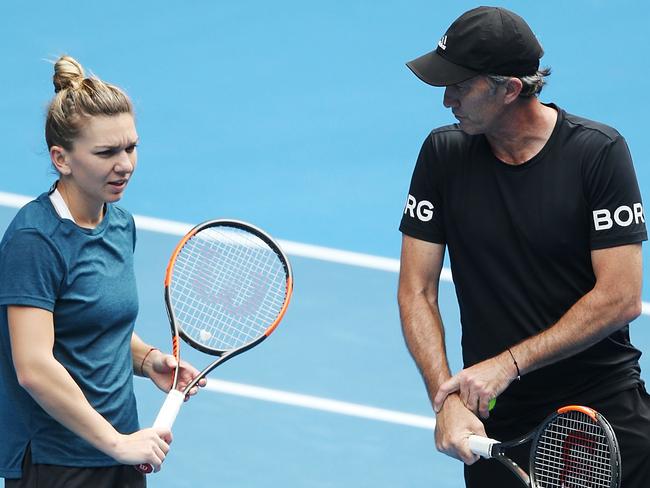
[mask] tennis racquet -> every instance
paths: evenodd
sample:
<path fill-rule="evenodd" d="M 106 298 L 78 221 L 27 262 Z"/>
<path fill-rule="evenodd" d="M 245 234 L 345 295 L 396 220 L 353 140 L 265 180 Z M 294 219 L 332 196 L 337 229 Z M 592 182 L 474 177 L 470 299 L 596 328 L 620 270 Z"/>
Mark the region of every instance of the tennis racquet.
<path fill-rule="evenodd" d="M 250 224 L 233 220 L 213 220 L 197 225 L 183 237 L 173 252 L 167 267 L 164 284 L 165 302 L 172 333 L 172 353 L 180 365 L 179 337 L 192 347 L 217 358 L 210 364 L 182 391 L 177 390 L 178 366 L 172 375 L 172 386 L 154 422 L 153 427 L 171 428 L 187 393 L 205 376 L 221 364 L 261 343 L 273 332 L 285 314 L 292 293 L 293 277 L 289 261 L 276 242 L 266 233 Z M 154 468 L 149 464 L 141 464 L 135 468 L 149 474 Z"/>
<path fill-rule="evenodd" d="M 497 459 L 513 472 L 525 486 L 532 488 L 616 488 L 620 487 L 621 463 L 619 448 L 613 429 L 602 415 L 590 408 L 582 406 L 567 406 L 559 409 L 544 420 L 538 428 L 520 438 L 507 442 L 501 442 L 481 436 L 470 436 L 469 443 L 471 451 L 485 458 Z M 505 455 L 504 451 L 532 440 L 529 462 L 529 474 Z"/>

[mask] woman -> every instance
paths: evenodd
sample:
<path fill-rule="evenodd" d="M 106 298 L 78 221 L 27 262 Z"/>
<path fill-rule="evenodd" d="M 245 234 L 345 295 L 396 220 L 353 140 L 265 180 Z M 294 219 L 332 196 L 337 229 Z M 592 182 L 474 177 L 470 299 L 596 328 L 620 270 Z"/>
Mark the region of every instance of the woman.
<path fill-rule="evenodd" d="M 0 246 L 0 431 L 5 439 L 0 448 L 0 476 L 6 478 L 6 487 L 145 487 L 145 478 L 131 466 L 149 462 L 157 472 L 170 448 L 171 432 L 165 429 L 139 429 L 132 379 L 134 374 L 148 377 L 164 391 L 170 389 L 170 372 L 175 366 L 175 359 L 144 343 L 133 331 L 138 308 L 133 262 L 135 231 L 132 215 L 114 204 L 121 198 L 136 167 L 138 140 L 131 101 L 120 89 L 93 77 L 86 78 L 80 63 L 65 55 L 56 62 L 54 77 L 55 95 L 48 109 L 45 132 L 51 161 L 59 176 L 53 187 L 20 210 L 6 232 Z M 188 364 L 181 364 L 182 389 L 198 372 Z"/>

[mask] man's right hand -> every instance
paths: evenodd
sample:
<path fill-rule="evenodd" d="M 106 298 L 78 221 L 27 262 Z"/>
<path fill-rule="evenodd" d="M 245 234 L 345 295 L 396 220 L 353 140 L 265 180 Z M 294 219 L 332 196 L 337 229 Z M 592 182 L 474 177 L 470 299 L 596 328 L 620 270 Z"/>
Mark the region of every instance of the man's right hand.
<path fill-rule="evenodd" d="M 465 407 L 456 392 L 448 396 L 436 417 L 436 424 L 435 435 L 436 447 L 439 451 L 462 461 L 469 466 L 474 463 L 481 457 L 472 452 L 469 447 L 469 439 L 470 435 L 486 436 L 486 432 L 482 423 L 477 416 Z"/>

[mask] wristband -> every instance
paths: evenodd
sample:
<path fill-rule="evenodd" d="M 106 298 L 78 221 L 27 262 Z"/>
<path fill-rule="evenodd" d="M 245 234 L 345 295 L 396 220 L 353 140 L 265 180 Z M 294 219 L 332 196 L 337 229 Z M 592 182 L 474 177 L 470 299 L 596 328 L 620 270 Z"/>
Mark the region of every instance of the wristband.
<path fill-rule="evenodd" d="M 521 380 L 521 376 L 517 361 L 516 360 L 512 352 L 508 347 L 507 350 L 510 354 L 511 356 L 517 371 L 517 375 L 516 380 Z"/>
<path fill-rule="evenodd" d="M 145 361 L 151 352 L 155 350 L 159 350 L 157 349 L 159 348 L 151 347 L 145 355 L 142 360 L 140 367 L 140 375 L 143 376 L 144 376 L 144 365 Z"/>

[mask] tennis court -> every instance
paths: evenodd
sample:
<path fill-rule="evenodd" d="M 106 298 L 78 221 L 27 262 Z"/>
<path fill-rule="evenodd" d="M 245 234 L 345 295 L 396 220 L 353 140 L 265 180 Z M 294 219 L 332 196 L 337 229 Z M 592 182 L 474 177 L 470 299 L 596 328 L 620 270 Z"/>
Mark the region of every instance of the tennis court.
<path fill-rule="evenodd" d="M 110 5 L 72 0 L 57 4 L 40 0 L 31 3 L 5 2 L 0 9 L 0 57 L 3 61 L 0 104 L 0 233 L 25 199 L 45 191 L 53 180 L 43 134 L 44 109 L 52 94 L 50 59 L 67 52 L 102 78 L 125 88 L 135 101 L 140 136 L 139 165 L 122 205 L 138 216 L 137 269 L 140 309 L 137 331 L 147 341 L 167 349 L 169 340 L 162 290 L 164 267 L 180 233 L 191 225 L 212 218 L 234 218 L 253 222 L 280 240 L 295 269 L 295 292 L 284 322 L 264 344 L 216 370 L 208 389 L 184 407 L 174 427 L 175 441 L 162 471 L 150 477 L 151 488 L 201 487 L 462 487 L 462 465 L 434 451 L 430 410 L 422 383 L 402 341 L 396 302 L 400 234 L 397 229 L 412 170 L 421 142 L 431 128 L 453 121 L 442 105 L 442 90 L 423 85 L 403 63 L 431 49 L 450 22 L 475 2 L 319 1 L 166 2 L 113 0 Z M 551 2 L 498 2 L 527 18 L 548 54 L 541 61 L 555 70 L 541 97 L 570 111 L 614 126 L 627 137 L 646 204 L 650 201 L 650 148 L 645 121 L 650 70 L 644 58 L 649 39 L 650 5 L 642 0 Z M 440 286 L 452 368 L 460 367 L 458 311 L 451 281 Z M 647 353 L 641 358 L 646 380 L 650 369 L 650 293 L 645 287 L 643 315 L 631 326 L 634 343 Z M 165 396 L 146 381 L 136 380 L 141 424 L 151 424 Z M 185 357 L 199 364 L 201 359 L 187 352 Z"/>

